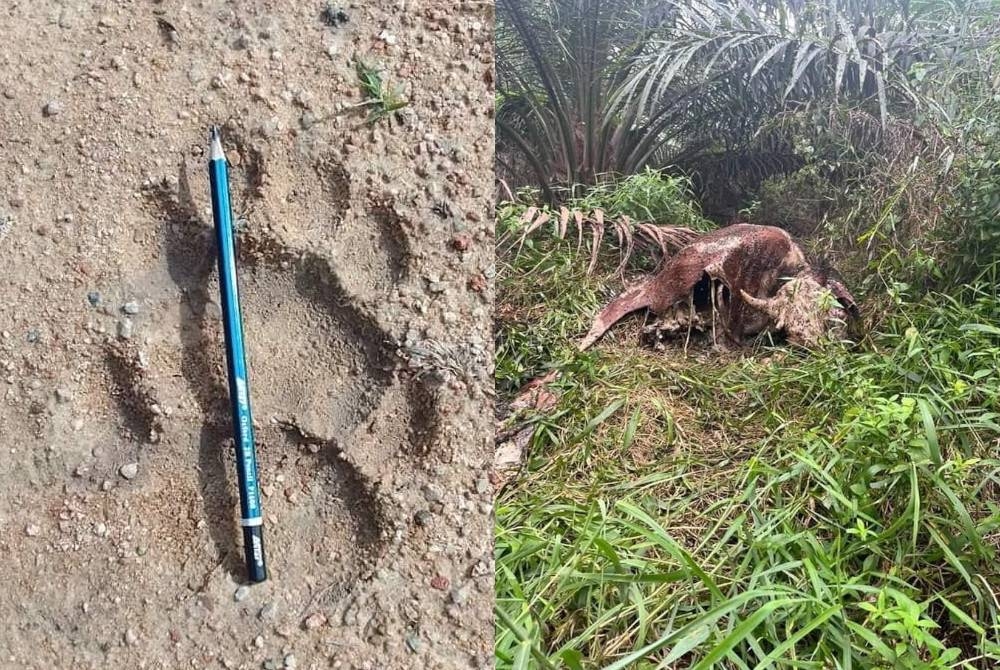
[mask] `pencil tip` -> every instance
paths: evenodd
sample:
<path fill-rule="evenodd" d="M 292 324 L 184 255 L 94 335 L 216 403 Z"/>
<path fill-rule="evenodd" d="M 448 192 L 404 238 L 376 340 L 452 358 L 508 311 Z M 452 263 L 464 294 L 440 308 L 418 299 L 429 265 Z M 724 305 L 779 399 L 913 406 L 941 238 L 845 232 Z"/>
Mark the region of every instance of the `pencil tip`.
<path fill-rule="evenodd" d="M 218 126 L 212 126 L 210 129 L 210 160 L 224 159 L 224 154 L 222 146 L 220 130 Z"/>

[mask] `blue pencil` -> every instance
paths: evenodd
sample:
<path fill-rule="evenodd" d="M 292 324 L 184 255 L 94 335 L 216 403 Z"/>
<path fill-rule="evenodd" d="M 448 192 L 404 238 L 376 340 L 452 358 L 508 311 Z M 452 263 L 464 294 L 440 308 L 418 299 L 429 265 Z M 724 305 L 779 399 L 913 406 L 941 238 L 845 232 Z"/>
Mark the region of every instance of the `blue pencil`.
<path fill-rule="evenodd" d="M 232 215 L 229 197 L 228 172 L 218 127 L 213 127 L 210 134 L 211 140 L 209 167 L 211 195 L 219 263 L 221 302 L 224 327 L 230 402 L 234 429 L 245 558 L 249 582 L 261 582 L 267 579 L 262 534 L 262 516 L 253 430 L 237 278 Z"/>

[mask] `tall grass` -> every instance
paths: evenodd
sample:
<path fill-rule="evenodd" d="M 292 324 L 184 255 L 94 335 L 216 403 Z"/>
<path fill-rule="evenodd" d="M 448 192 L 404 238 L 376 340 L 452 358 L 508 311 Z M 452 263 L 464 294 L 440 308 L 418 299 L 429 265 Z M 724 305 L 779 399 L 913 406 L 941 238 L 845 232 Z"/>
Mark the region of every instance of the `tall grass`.
<path fill-rule="evenodd" d="M 994 668 L 1000 663 L 1000 613 L 996 548 L 1000 530 L 1000 461 L 995 456 L 1000 428 L 1000 300 L 988 283 L 918 296 L 899 286 L 883 303 L 876 329 L 862 346 L 804 352 L 758 343 L 752 352 L 722 356 L 707 349 L 652 351 L 639 347 L 634 325 L 613 331 L 596 350 L 578 355 L 568 343 L 613 287 L 608 279 L 584 276 L 573 245 L 544 240 L 510 258 L 500 278 L 497 365 L 501 394 L 549 367 L 562 370 L 560 403 L 554 411 L 539 417 L 524 472 L 500 494 L 496 508 L 497 659 L 499 668 Z"/>

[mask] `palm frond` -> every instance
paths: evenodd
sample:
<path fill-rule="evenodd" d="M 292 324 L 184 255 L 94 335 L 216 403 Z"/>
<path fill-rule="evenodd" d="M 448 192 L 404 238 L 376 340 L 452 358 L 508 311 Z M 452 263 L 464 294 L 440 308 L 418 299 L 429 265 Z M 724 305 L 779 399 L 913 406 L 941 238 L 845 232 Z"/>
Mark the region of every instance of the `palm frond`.
<path fill-rule="evenodd" d="M 619 254 L 619 263 L 615 270 L 615 274 L 621 274 L 637 249 L 652 249 L 664 258 L 687 245 L 704 232 L 681 226 L 632 221 L 628 215 L 607 219 L 604 210 L 598 208 L 588 211 L 577 208 L 561 207 L 557 217 L 545 209 L 533 206 L 526 209 L 519 221 L 522 231 L 516 243 L 520 250 L 528 238 L 544 228 L 545 224 L 552 222 L 551 236 L 561 239 L 567 239 L 571 220 L 577 231 L 578 251 L 582 246 L 585 235 L 590 235 L 589 256 L 587 274 L 592 274 L 598 266 L 601 250 L 604 246 L 606 233 L 610 230 L 615 233 Z"/>

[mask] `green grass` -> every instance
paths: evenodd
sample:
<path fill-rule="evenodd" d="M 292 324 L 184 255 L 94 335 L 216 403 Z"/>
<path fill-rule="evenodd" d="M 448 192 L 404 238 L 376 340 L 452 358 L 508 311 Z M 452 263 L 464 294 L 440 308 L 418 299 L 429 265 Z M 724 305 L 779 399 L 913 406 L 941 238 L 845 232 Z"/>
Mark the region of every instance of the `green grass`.
<path fill-rule="evenodd" d="M 576 354 L 572 341 L 586 330 L 588 318 L 621 284 L 603 275 L 585 276 L 574 243 L 541 238 L 498 258 L 497 380 L 501 398 L 549 368 L 561 369 L 557 409 L 539 417 L 525 469 L 500 495 L 496 508 L 497 668 L 993 668 L 1000 660 L 1000 613 L 996 548 L 1000 530 L 1000 462 L 995 457 L 1000 427 L 1000 299 L 989 285 L 915 298 L 899 287 L 880 306 L 876 329 L 862 346 L 806 352 L 760 344 L 740 355 L 719 355 L 705 349 L 653 351 L 639 347 L 636 323 L 617 327 L 592 351 Z M 500 228 L 515 226 L 516 207 L 501 211 Z"/>
<path fill-rule="evenodd" d="M 390 87 L 383 79 L 378 69 L 358 60 L 355 65 L 356 71 L 365 100 L 359 106 L 368 107 L 369 111 L 366 123 L 370 125 L 390 116 L 394 112 L 405 107 L 410 103 L 402 96 L 399 87 Z"/>

